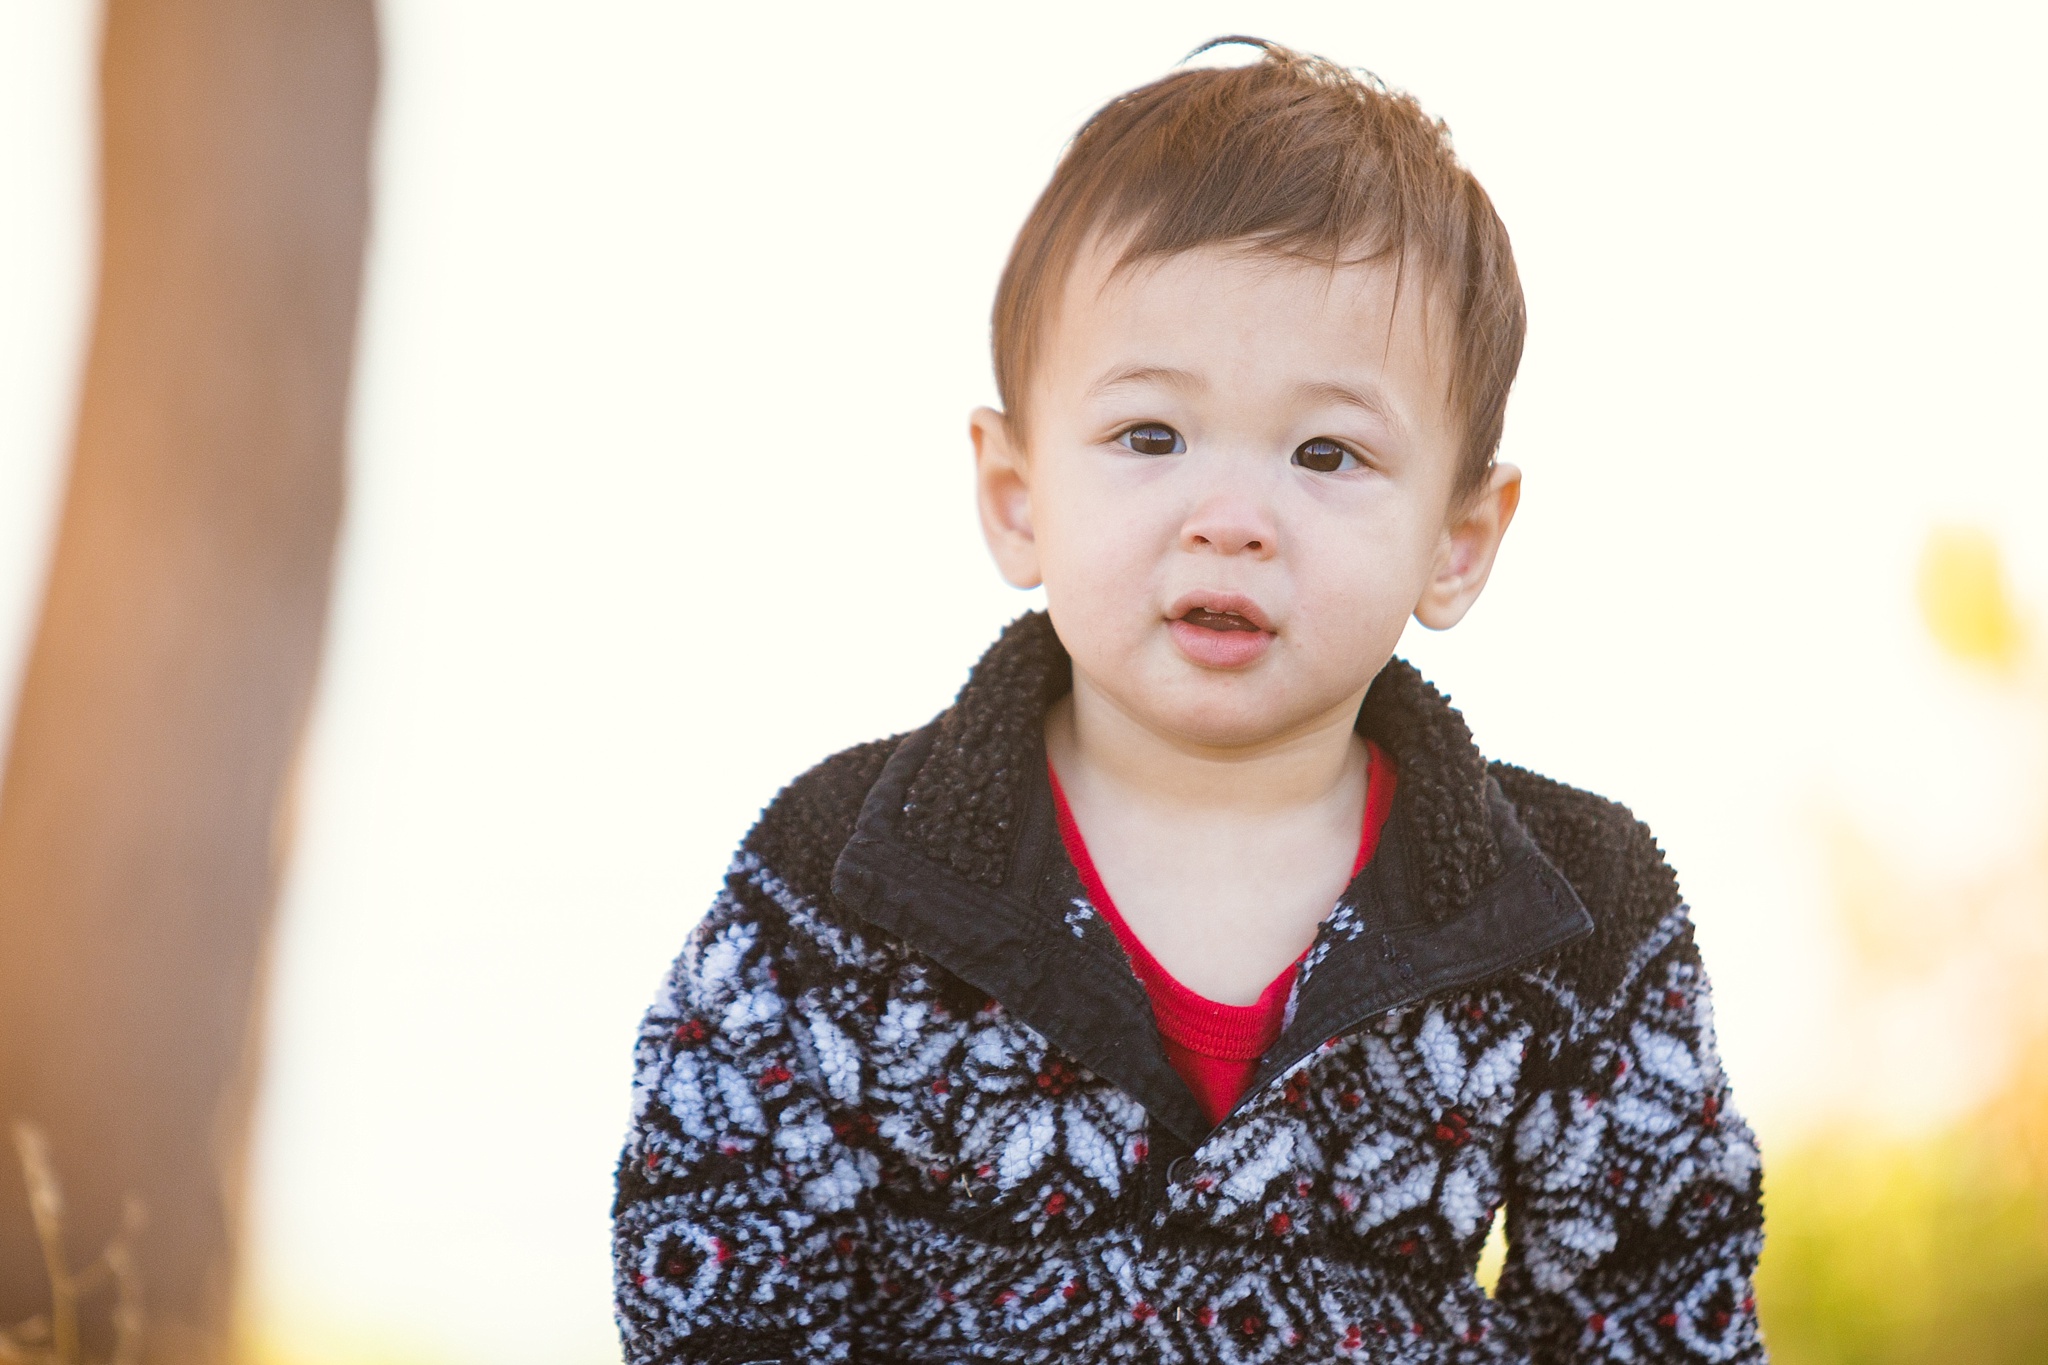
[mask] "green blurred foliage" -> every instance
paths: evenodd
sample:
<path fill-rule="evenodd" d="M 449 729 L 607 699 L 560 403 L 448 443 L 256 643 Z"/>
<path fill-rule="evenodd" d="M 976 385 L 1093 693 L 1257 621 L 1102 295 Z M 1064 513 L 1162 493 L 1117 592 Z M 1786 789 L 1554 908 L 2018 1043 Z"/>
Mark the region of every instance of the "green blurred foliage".
<path fill-rule="evenodd" d="M 1767 1246 L 1758 1281 L 1760 1312 L 1776 1365 L 2036 1365 L 2048 1362 L 2048 1191 L 2036 1172 L 2013 1160 L 2000 1135 L 1978 1131 L 1973 1125 L 1924 1143 L 1875 1143 L 1845 1134 L 1775 1157 L 1766 1167 Z"/>

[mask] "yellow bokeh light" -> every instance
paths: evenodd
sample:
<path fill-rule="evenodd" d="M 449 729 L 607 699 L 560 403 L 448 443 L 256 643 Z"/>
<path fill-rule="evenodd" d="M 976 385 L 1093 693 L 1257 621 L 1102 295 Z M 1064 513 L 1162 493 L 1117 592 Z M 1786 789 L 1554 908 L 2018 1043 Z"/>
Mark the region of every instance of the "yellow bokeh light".
<path fill-rule="evenodd" d="M 1923 617 L 1932 635 L 1945 651 L 1961 660 L 2006 670 L 2017 660 L 2024 633 L 2007 594 L 2002 558 L 1997 543 L 1989 533 L 1973 527 L 1941 527 L 1931 532 L 1922 557 L 1919 576 L 1919 598 Z"/>

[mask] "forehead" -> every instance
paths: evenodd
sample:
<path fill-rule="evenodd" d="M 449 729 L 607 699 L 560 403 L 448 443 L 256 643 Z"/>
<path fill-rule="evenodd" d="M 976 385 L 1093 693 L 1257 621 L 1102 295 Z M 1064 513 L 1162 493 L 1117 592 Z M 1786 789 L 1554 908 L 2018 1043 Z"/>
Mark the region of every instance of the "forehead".
<path fill-rule="evenodd" d="M 1392 258 L 1333 266 L 1240 246 L 1220 244 L 1121 264 L 1118 243 L 1097 239 L 1079 252 L 1049 324 L 1045 358 L 1033 386 L 1042 397 L 1071 400 L 1099 386 L 1105 376 L 1128 370 L 1180 371 L 1210 384 L 1238 389 L 1365 386 L 1383 393 L 1409 425 L 1422 428 L 1445 423 L 1451 361 L 1444 327 L 1432 327 L 1430 291 L 1412 263 L 1403 271 Z"/>

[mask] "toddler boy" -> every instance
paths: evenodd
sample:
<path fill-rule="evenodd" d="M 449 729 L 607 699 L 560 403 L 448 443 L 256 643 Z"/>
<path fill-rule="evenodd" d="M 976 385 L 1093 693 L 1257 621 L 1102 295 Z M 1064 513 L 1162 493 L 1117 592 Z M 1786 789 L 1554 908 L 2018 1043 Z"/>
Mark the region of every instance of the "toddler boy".
<path fill-rule="evenodd" d="M 988 650 L 952 706 L 921 730 L 835 755 L 782 791 L 753 830 L 640 1033 L 636 1103 L 615 1204 L 617 1309 L 630 1362 L 1762 1361 L 1750 1281 L 1761 1238 L 1759 1159 L 1714 1055 L 1707 984 L 1675 881 L 1646 829 L 1614 803 L 1481 757 L 1457 711 L 1392 652 L 1407 618 L 1449 628 L 1478 597 L 1517 503 L 1519 472 L 1494 460 L 1525 322 L 1509 241 L 1487 198 L 1413 100 L 1323 61 L 1262 43 L 1251 66 L 1178 72 L 1107 105 L 1079 133 L 1019 236 L 995 302 L 995 366 L 1004 409 L 972 416 L 982 526 L 1004 577 L 1047 596 Z M 1490 1226 L 1504 1213 L 1509 1255 L 1491 1296 L 1473 1277 Z"/>

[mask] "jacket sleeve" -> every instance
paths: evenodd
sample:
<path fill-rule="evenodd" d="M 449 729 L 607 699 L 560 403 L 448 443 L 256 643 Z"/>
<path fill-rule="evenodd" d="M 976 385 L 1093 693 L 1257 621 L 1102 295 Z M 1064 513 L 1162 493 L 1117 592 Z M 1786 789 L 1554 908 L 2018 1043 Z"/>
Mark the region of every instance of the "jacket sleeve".
<path fill-rule="evenodd" d="M 618 1171 L 614 1221 L 615 1304 L 627 1365 L 738 1365 L 742 1362 L 827 1362 L 848 1357 L 848 1309 L 857 1297 L 864 1204 L 877 1169 L 852 1110 L 861 1083 L 858 1055 L 834 1020 L 830 976 L 815 969 L 818 945 L 792 923 L 793 914 L 768 893 L 775 884 L 743 854 L 718 902 L 693 934 L 640 1029 L 633 1118 Z"/>
<path fill-rule="evenodd" d="M 1656 1361 L 1761 1363 L 1765 1359 L 1751 1285 L 1762 1237 L 1760 1161 L 1754 1138 L 1733 1109 L 1714 1043 L 1709 986 L 1683 904 L 1670 909 L 1639 941 L 1609 950 L 1627 953 L 1617 985 L 1588 1000 L 1562 981 L 1554 984 L 1567 1023 L 1554 1057 L 1533 1057 L 1535 1090 L 1520 1106 L 1512 1128 L 1508 1224 L 1509 1254 L 1496 1297 L 1527 1326 L 1533 1361 L 1547 1365 Z"/>

